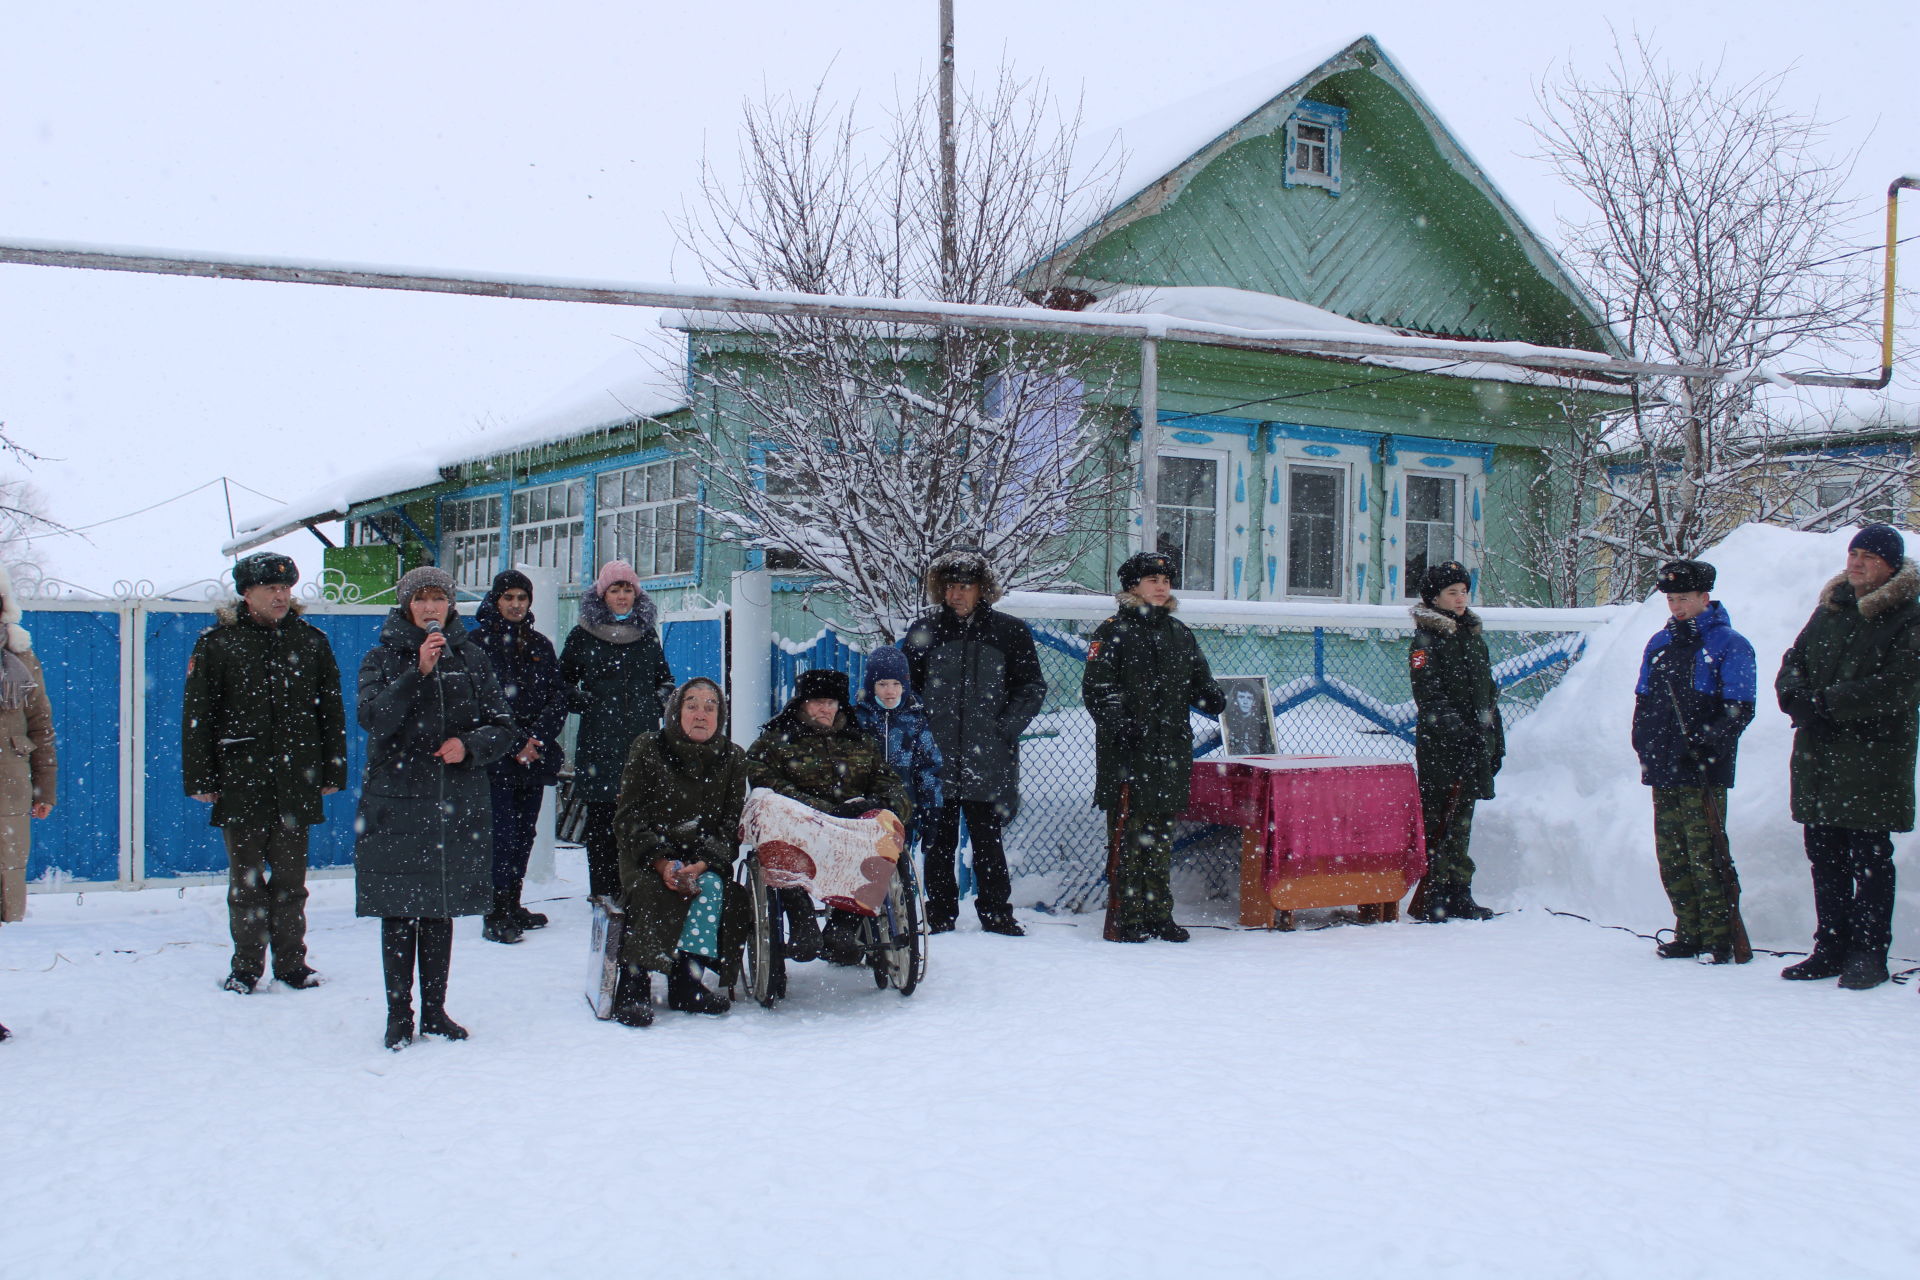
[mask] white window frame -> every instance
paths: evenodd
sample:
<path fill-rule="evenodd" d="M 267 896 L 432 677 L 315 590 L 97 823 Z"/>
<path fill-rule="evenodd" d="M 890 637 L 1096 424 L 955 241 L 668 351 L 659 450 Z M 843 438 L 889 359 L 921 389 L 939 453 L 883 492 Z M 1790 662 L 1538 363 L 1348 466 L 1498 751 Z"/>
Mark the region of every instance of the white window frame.
<path fill-rule="evenodd" d="M 1340 194 L 1342 174 L 1342 144 L 1347 114 L 1344 109 L 1302 100 L 1287 121 L 1284 138 L 1285 148 L 1283 184 L 1287 187 L 1312 186 L 1323 188 L 1335 195 Z M 1301 168 L 1298 162 L 1302 146 L 1319 150 L 1326 169 Z M 1324 131 L 1319 139 L 1302 136 L 1302 128 Z"/>
<path fill-rule="evenodd" d="M 1215 484 L 1212 582 L 1207 587 L 1193 585 L 1185 555 L 1180 556 L 1181 581 L 1177 594 L 1197 598 L 1223 598 L 1228 592 L 1229 563 L 1227 533 L 1230 521 L 1230 491 L 1229 456 L 1226 451 L 1202 448 L 1162 447 L 1157 452 L 1162 465 L 1158 473 L 1163 479 L 1166 473 L 1164 463 L 1170 459 L 1199 460 L 1213 463 Z M 1165 516 L 1167 507 L 1155 494 L 1156 528 L 1163 537 L 1168 527 Z"/>
<path fill-rule="evenodd" d="M 1283 471 L 1282 500 L 1277 535 L 1281 542 L 1279 589 L 1284 598 L 1320 601 L 1346 601 L 1352 595 L 1350 581 L 1355 494 L 1353 462 L 1338 458 L 1325 459 L 1284 456 L 1276 460 Z M 1336 504 L 1337 524 L 1333 536 L 1335 559 L 1333 567 L 1333 589 L 1329 591 L 1296 590 L 1293 584 L 1293 475 L 1296 470 L 1332 472 L 1340 476 L 1341 487 Z"/>
<path fill-rule="evenodd" d="M 1420 594 L 1419 577 L 1411 572 L 1408 560 L 1410 553 L 1410 530 L 1415 522 L 1411 513 L 1412 482 L 1416 479 L 1431 479 L 1448 482 L 1453 490 L 1452 553 L 1445 558 L 1465 563 L 1467 558 L 1464 549 L 1467 543 L 1468 505 L 1470 498 L 1469 478 L 1465 474 L 1415 468 L 1403 468 L 1401 475 L 1401 514 L 1397 554 L 1399 562 L 1402 599 L 1417 599 Z"/>
<path fill-rule="evenodd" d="M 601 472 L 593 476 L 595 499 L 594 571 L 615 559 L 627 559 L 642 580 L 688 577 L 696 572 L 698 539 L 698 481 L 693 458 L 683 453 Z M 629 475 L 647 473 L 648 489 L 661 468 L 670 468 L 666 497 L 630 499 L 626 496 Z M 659 517 L 669 512 L 675 536 L 669 566 L 660 566 Z M 611 502 L 604 494 L 604 485 L 617 480 L 621 487 L 621 498 Z M 652 537 L 641 554 L 640 518 L 643 512 Z M 624 534 L 621 530 L 622 517 L 632 517 Z"/>
<path fill-rule="evenodd" d="M 559 571 L 562 588 L 579 586 L 585 557 L 585 534 L 586 478 L 575 477 L 526 486 L 510 494 L 508 532 L 511 564 L 524 564 Z M 553 515 L 552 501 L 556 491 L 562 498 L 562 514 Z M 536 501 L 543 507 L 539 518 L 534 518 L 530 512 Z"/>
<path fill-rule="evenodd" d="M 437 518 L 441 533 L 440 563 L 454 578 L 457 589 L 483 593 L 490 587 L 501 557 L 505 494 L 493 493 L 440 500 Z"/>

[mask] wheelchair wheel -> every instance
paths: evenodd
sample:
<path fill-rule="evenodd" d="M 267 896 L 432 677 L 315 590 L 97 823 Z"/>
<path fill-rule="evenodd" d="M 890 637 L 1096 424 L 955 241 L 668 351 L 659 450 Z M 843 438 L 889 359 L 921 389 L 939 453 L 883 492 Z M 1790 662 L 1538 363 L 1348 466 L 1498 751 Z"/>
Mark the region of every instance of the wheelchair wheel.
<path fill-rule="evenodd" d="M 869 954 L 877 988 L 891 987 L 904 996 L 911 995 L 925 975 L 925 935 L 921 916 L 919 890 L 910 855 L 902 853 L 880 915 L 866 923 L 874 944 Z"/>
<path fill-rule="evenodd" d="M 755 1001 L 764 1007 L 771 1008 L 786 995 L 786 976 L 784 958 L 784 919 L 776 892 L 767 885 L 757 861 L 749 854 L 746 860 L 746 885 L 751 899 L 752 927 L 747 938 L 745 971 L 749 992 Z"/>

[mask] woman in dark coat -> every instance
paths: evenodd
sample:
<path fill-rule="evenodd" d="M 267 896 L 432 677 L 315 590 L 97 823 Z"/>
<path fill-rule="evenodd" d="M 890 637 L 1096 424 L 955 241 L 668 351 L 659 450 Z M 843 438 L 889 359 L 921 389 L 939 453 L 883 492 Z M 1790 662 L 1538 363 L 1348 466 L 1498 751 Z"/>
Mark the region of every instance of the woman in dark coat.
<path fill-rule="evenodd" d="M 1468 608 L 1469 574 L 1463 565 L 1449 561 L 1426 568 L 1421 585 L 1422 604 L 1411 609 L 1416 628 L 1410 651 L 1410 678 L 1417 708 L 1416 762 L 1426 836 L 1428 868 L 1408 910 L 1413 918 L 1434 923 L 1452 918 L 1487 919 L 1494 913 L 1473 901 L 1470 888 L 1475 866 L 1468 854 L 1475 801 L 1494 797 L 1494 780 L 1504 756 L 1504 734 L 1490 658 L 1478 617 Z"/>
<path fill-rule="evenodd" d="M 651 973 L 666 973 L 669 1009 L 693 1013 L 724 1014 L 729 1002 L 706 989 L 697 969 L 716 969 L 724 986 L 737 980 L 740 953 L 750 922 L 750 900 L 733 879 L 742 809 L 748 788 L 747 754 L 725 736 L 726 699 L 712 680 L 697 678 L 678 689 L 668 704 L 665 727 L 635 739 L 624 773 L 616 819 L 628 926 L 613 1018 L 632 1027 L 652 1023 Z"/>
<path fill-rule="evenodd" d="M 575 690 L 574 706 L 581 716 L 575 747 L 574 795 L 587 801 L 586 847 L 591 895 L 611 899 L 620 892 L 619 855 L 615 821 L 621 781 L 631 746 L 640 735 L 660 729 L 663 710 L 675 687 L 656 629 L 657 609 L 628 562 L 615 560 L 602 567 L 594 583 L 581 597 L 578 623 L 566 639 L 560 658 L 561 679 Z"/>
<path fill-rule="evenodd" d="M 412 987 L 417 953 L 422 1001 L 419 1033 L 463 1040 L 469 1033 L 447 1016 L 444 1005 L 450 968 L 453 916 L 482 914 L 491 901 L 491 809 L 487 768 L 515 747 L 517 731 L 486 654 L 470 641 L 453 605 L 454 580 L 444 570 L 428 566 L 407 572 L 396 587 L 398 604 L 382 627 L 378 644 L 361 661 L 356 715 L 368 738 L 363 789 L 356 821 L 356 914 L 381 918 L 388 1015 L 385 1045 L 396 1052 L 414 1038 Z"/>

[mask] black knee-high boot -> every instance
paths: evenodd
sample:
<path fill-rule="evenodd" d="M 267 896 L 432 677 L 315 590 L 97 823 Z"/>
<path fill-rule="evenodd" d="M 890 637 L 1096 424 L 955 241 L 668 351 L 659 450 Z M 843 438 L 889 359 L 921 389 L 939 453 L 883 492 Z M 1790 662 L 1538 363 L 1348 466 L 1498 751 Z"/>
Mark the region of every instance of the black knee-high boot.
<path fill-rule="evenodd" d="M 453 920 L 446 918 L 424 918 L 419 921 L 419 952 L 422 1005 L 420 1021 L 420 1034 L 441 1036 L 451 1040 L 468 1039 L 468 1031 L 448 1017 L 444 1008 L 449 980 L 453 930 Z"/>
<path fill-rule="evenodd" d="M 416 921 L 409 918 L 382 918 L 382 951 L 388 1011 L 387 1027 L 384 1042 L 387 1049 L 397 1051 L 412 1042 L 414 1032 L 412 997 L 417 939 Z"/>

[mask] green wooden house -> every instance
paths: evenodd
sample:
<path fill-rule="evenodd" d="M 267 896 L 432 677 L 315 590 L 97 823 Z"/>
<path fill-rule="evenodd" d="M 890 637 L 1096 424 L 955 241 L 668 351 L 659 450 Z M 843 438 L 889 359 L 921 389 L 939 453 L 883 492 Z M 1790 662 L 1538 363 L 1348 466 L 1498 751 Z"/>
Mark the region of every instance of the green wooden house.
<path fill-rule="evenodd" d="M 1143 312 L 1285 334 L 1419 335 L 1619 354 L 1599 312 L 1370 36 L 1292 71 L 1225 86 L 1120 131 L 1129 154 L 1115 205 L 1029 271 L 1033 295 L 1096 313 Z M 1527 604 L 1534 587 L 1511 527 L 1565 417 L 1617 402 L 1619 383 L 1457 360 L 1231 350 L 1166 342 L 1159 357 L 1160 529 L 1184 560 L 1183 595 L 1234 599 L 1400 603 L 1428 559 L 1461 558 L 1478 574 L 1482 599 Z M 705 535 L 695 467 L 671 444 L 675 431 L 726 428 L 696 376 L 628 367 L 605 372 L 551 412 L 364 477 L 254 522 L 230 550 L 326 519 L 345 518 L 349 545 L 327 553 L 329 565 L 371 597 L 404 565 L 434 558 L 475 591 L 508 562 L 552 565 L 573 597 L 606 560 L 632 560 L 665 609 L 693 609 L 726 601 L 733 572 L 781 563 Z M 779 571 L 776 630 L 800 640 L 817 634 L 831 606 Z M 1105 545 L 1089 547 L 1079 577 L 1087 589 L 1104 590 L 1134 538 L 1123 519 Z M 750 342 L 686 321 L 685 360 L 752 359 Z M 1121 434 L 1137 423 L 1137 380 L 1114 426 Z"/>

